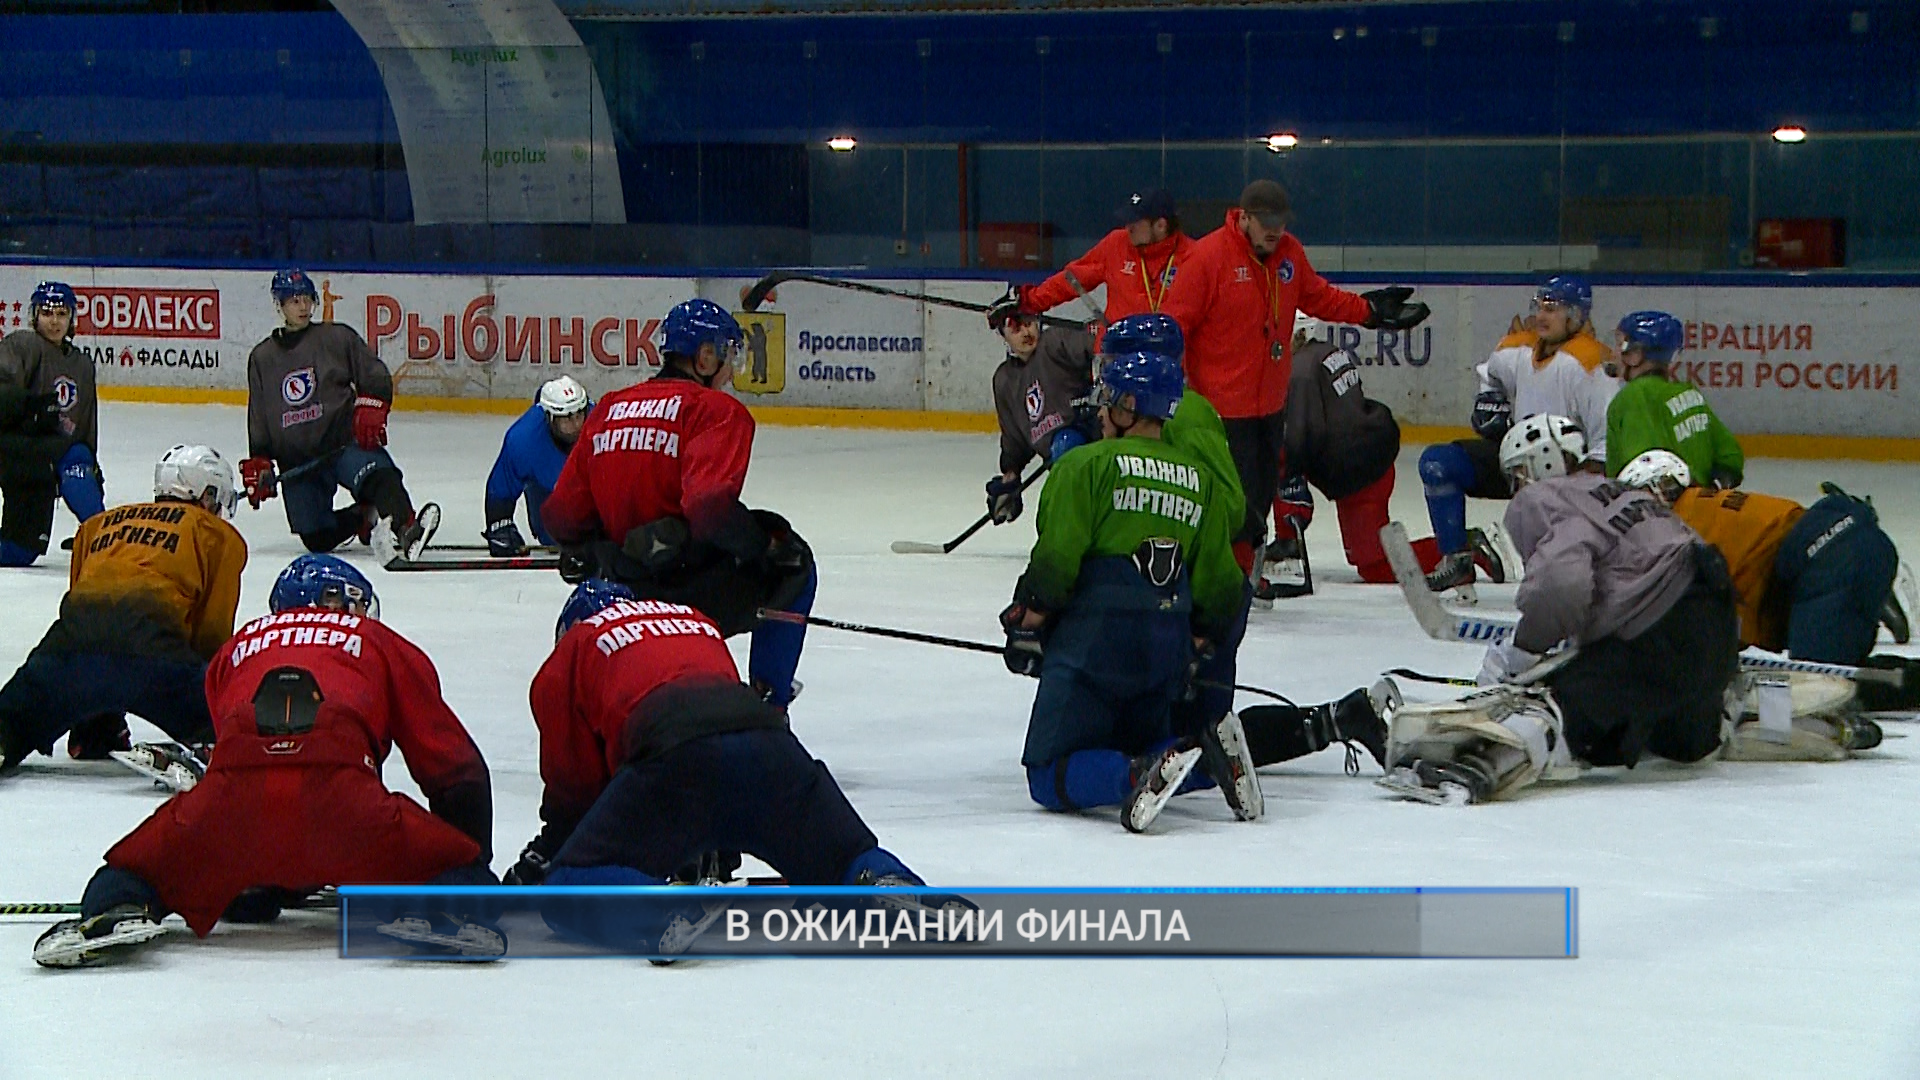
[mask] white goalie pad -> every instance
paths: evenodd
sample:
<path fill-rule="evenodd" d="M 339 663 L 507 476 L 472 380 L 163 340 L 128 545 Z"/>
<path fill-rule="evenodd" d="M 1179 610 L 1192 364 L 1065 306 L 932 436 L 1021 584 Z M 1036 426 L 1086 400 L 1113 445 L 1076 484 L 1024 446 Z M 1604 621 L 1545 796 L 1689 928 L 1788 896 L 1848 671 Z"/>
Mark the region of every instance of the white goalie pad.
<path fill-rule="evenodd" d="M 1470 755 L 1486 765 L 1495 798 L 1505 797 L 1535 781 L 1573 779 L 1580 771 L 1566 747 L 1562 718 L 1549 690 L 1500 685 L 1450 702 L 1406 703 L 1393 713 L 1389 733 L 1388 760 L 1390 768 L 1417 760 L 1457 761 Z"/>
<path fill-rule="evenodd" d="M 1854 682 L 1836 676 L 1791 672 L 1772 673 L 1744 673 L 1729 687 L 1728 729 L 1723 734 L 1725 761 L 1834 761 L 1849 758 L 1852 727 L 1860 722 L 1854 703 L 1856 690 Z"/>

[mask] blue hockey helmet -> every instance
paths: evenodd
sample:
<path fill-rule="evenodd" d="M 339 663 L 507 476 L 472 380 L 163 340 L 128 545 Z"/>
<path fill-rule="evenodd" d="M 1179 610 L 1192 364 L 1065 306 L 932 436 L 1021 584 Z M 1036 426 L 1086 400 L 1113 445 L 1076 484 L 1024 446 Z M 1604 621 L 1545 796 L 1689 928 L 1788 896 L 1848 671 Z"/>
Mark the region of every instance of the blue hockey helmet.
<path fill-rule="evenodd" d="M 276 613 L 292 608 L 339 605 L 343 609 L 375 619 L 379 619 L 379 604 L 372 585 L 360 571 L 340 558 L 329 554 L 304 554 L 295 559 L 277 578 L 269 597 L 269 609 Z"/>
<path fill-rule="evenodd" d="M 271 293 L 276 304 L 283 304 L 292 297 L 303 295 L 318 301 L 318 292 L 313 282 L 304 270 L 297 268 L 289 268 L 277 272 L 272 280 Z"/>
<path fill-rule="evenodd" d="M 75 291 L 67 283 L 49 280 L 38 283 L 30 295 L 30 315 L 36 317 L 41 310 L 47 308 L 64 308 L 70 313 L 77 313 L 78 301 Z"/>
<path fill-rule="evenodd" d="M 1579 309 L 1583 319 L 1589 315 L 1592 307 L 1592 288 L 1584 279 L 1573 275 L 1554 275 L 1535 291 L 1534 301 L 1536 305 L 1550 303 Z"/>
<path fill-rule="evenodd" d="M 730 345 L 736 350 L 744 344 L 744 335 L 741 327 L 732 315 L 712 301 L 696 298 L 678 304 L 669 311 L 663 323 L 664 354 L 694 358 L 703 344 L 713 344 L 724 358 Z"/>
<path fill-rule="evenodd" d="M 1685 331 L 1681 322 L 1670 314 L 1659 311 L 1636 311 L 1625 316 L 1618 325 L 1619 351 L 1623 353 L 1630 348 L 1639 348 L 1645 362 L 1663 368 L 1670 364 L 1675 354 L 1684 347 Z"/>
<path fill-rule="evenodd" d="M 1103 407 L 1116 405 L 1121 397 L 1131 395 L 1133 399 L 1132 411 L 1140 415 L 1166 420 L 1172 417 L 1184 392 L 1184 376 L 1178 359 L 1162 353 L 1141 351 L 1112 356 L 1102 366 L 1091 396 L 1095 405 Z"/>
<path fill-rule="evenodd" d="M 564 604 L 556 625 L 555 636 L 556 643 L 579 622 L 619 602 L 637 599 L 627 586 L 597 578 L 589 578 L 576 586 Z"/>
<path fill-rule="evenodd" d="M 1172 317 L 1161 314 L 1139 314 L 1125 317 L 1108 326 L 1101 340 L 1101 352 L 1113 356 L 1135 353 L 1152 353 L 1172 357 L 1177 363 L 1184 354 L 1184 338 L 1178 323 Z"/>

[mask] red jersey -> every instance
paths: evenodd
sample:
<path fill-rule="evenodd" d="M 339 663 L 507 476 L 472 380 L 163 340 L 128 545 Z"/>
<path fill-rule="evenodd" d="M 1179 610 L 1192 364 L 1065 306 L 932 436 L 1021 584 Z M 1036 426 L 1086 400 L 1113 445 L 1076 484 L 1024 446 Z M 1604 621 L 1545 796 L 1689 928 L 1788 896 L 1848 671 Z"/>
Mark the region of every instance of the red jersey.
<path fill-rule="evenodd" d="M 694 540 L 710 542 L 747 513 L 739 502 L 752 446 L 755 423 L 745 407 L 729 395 L 684 378 L 663 375 L 606 396 L 595 405 L 540 514 L 549 533 L 562 544 L 599 539 L 622 541 L 632 529 L 669 517 L 685 518 Z"/>
<path fill-rule="evenodd" d="M 541 817 L 566 831 L 593 805 L 616 771 L 652 740 L 647 718 L 635 714 L 643 699 L 671 683 L 739 685 L 738 673 L 718 626 L 692 607 L 659 601 L 620 601 L 579 622 L 561 638 L 533 681 L 529 699 L 541 742 L 540 769 L 545 788 Z"/>
<path fill-rule="evenodd" d="M 263 884 L 296 890 L 326 884 L 423 883 L 439 873 L 481 859 L 491 826 L 489 774 L 479 750 L 442 698 L 435 668 L 422 650 L 373 619 L 317 608 L 298 608 L 257 619 L 241 628 L 212 658 L 205 681 L 217 739 L 205 779 L 169 802 L 108 853 L 107 862 L 140 875 L 203 936 L 240 890 Z M 403 752 L 409 773 L 431 802 L 457 796 L 469 811 L 471 836 L 383 786 L 379 769 L 395 745 Z"/>
<path fill-rule="evenodd" d="M 1101 285 L 1106 286 L 1104 320 L 1109 324 L 1129 315 L 1158 313 L 1172 281 L 1185 264 L 1195 241 L 1179 232 L 1143 247 L 1134 246 L 1123 227 L 1112 231 L 1084 255 L 1038 285 L 1021 289 L 1022 306 L 1040 313 L 1075 299 L 1079 294 L 1067 278 L 1070 273 L 1087 293 Z"/>
<path fill-rule="evenodd" d="M 1161 311 L 1179 321 L 1186 340 L 1184 366 L 1189 386 L 1209 400 L 1224 419 L 1268 416 L 1284 409 L 1291 375 L 1291 353 L 1296 309 L 1328 322 L 1360 324 L 1372 315 L 1365 299 L 1331 285 L 1311 267 L 1297 238 L 1284 233 L 1275 251 L 1265 260 L 1256 259 L 1241 226 L 1243 212 L 1235 207 L 1227 212 L 1225 224 L 1196 242 L 1168 291 Z"/>

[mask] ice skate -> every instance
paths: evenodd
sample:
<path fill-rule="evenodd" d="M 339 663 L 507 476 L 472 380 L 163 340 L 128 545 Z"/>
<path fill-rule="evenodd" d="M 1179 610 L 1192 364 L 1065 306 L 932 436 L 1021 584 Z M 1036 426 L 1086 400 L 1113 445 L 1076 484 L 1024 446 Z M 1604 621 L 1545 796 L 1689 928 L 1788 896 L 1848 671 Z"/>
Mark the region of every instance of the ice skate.
<path fill-rule="evenodd" d="M 1377 785 L 1402 797 L 1432 805 L 1469 805 L 1488 801 L 1492 795 L 1493 783 L 1483 768 L 1472 757 L 1455 761 L 1431 761 L 1419 759 L 1397 767 L 1375 781 Z"/>
<path fill-rule="evenodd" d="M 73 760 L 96 761 L 107 760 L 116 752 L 132 749 L 131 737 L 124 714 L 109 714 L 86 718 L 70 730 L 67 737 L 67 752 Z"/>
<path fill-rule="evenodd" d="M 420 955 L 479 960 L 495 960 L 505 955 L 507 944 L 505 935 L 497 929 L 464 917 L 437 913 L 406 915 L 376 927 L 376 933 L 414 945 Z"/>
<path fill-rule="evenodd" d="M 1504 584 L 1508 578 L 1497 526 L 1489 526 L 1485 529 L 1471 528 L 1466 531 L 1473 564 L 1491 583 Z"/>
<path fill-rule="evenodd" d="M 1368 691 L 1355 690 L 1330 706 L 1333 730 L 1330 741 L 1339 741 L 1347 746 L 1346 773 L 1351 776 L 1359 775 L 1359 766 L 1354 744 L 1364 748 L 1382 769 L 1386 768 L 1389 727 L 1387 719 L 1401 701 L 1397 686 L 1389 679 L 1381 679 Z"/>
<path fill-rule="evenodd" d="M 1305 525 L 1298 519 L 1289 519 L 1290 526 L 1301 535 L 1296 538 L 1277 539 L 1268 545 L 1262 571 L 1255 583 L 1256 595 L 1270 601 L 1312 595 L 1313 589 L 1310 564 L 1303 536 Z"/>
<path fill-rule="evenodd" d="M 1200 742 L 1203 758 L 1203 767 L 1218 785 L 1226 801 L 1240 821 L 1258 820 L 1264 812 L 1264 800 L 1240 716 L 1230 710 L 1218 720 L 1203 727 Z"/>
<path fill-rule="evenodd" d="M 1202 751 L 1199 747 L 1176 744 L 1153 756 L 1136 760 L 1136 780 L 1135 788 L 1122 805 L 1121 819 L 1123 825 L 1129 832 L 1144 833 L 1180 787 L 1202 756 Z"/>
<path fill-rule="evenodd" d="M 72 968 L 93 966 L 128 955 L 140 945 L 164 935 L 167 931 L 144 907 L 124 903 L 93 917 L 65 920 L 56 924 L 41 935 L 34 945 L 33 958 L 38 965 L 51 968 Z"/>
<path fill-rule="evenodd" d="M 412 520 L 396 533 L 391 520 L 383 520 L 376 527 L 373 534 L 373 550 L 383 565 L 397 561 L 416 562 L 436 533 L 441 519 L 441 512 L 437 504 L 429 502 L 420 507 Z"/>
<path fill-rule="evenodd" d="M 688 918 L 694 909 L 684 912 L 676 911 L 658 940 L 657 951 L 667 956 L 678 956 L 685 953 L 729 908 L 727 900 L 713 900 L 700 905 L 697 918 Z M 649 959 L 650 965 L 662 967 L 671 966 L 678 961 L 671 959 Z"/>
<path fill-rule="evenodd" d="M 1426 575 L 1427 586 L 1430 591 L 1441 594 L 1451 593 L 1454 599 L 1466 604 L 1477 604 L 1477 594 L 1474 589 L 1475 575 L 1475 558 L 1471 550 L 1444 554 L 1433 570 Z"/>
<path fill-rule="evenodd" d="M 191 790 L 205 774 L 205 764 L 191 748 L 175 743 L 141 743 L 128 750 L 115 750 L 108 755 L 115 761 L 152 780 L 158 785 L 176 793 Z"/>

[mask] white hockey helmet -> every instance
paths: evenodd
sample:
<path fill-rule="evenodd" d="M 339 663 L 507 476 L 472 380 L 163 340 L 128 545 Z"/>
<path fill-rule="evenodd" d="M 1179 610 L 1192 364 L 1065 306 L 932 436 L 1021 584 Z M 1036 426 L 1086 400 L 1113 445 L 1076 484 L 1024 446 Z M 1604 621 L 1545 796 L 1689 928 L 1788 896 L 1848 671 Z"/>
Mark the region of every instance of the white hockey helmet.
<path fill-rule="evenodd" d="M 1565 416 L 1539 414 L 1524 419 L 1512 427 L 1501 441 L 1499 451 L 1500 468 L 1505 476 L 1533 481 L 1570 474 L 1585 457 L 1587 446 L 1583 432 L 1576 421 Z"/>
<path fill-rule="evenodd" d="M 550 417 L 562 417 L 584 412 L 591 407 L 592 402 L 586 390 L 573 377 L 564 375 L 543 383 L 539 391 L 538 402 L 543 411 Z"/>
<path fill-rule="evenodd" d="M 224 516 L 231 516 L 236 500 L 235 481 L 232 467 L 212 447 L 182 444 L 170 448 L 156 464 L 154 486 L 156 498 L 169 498 L 198 503 L 210 489 L 217 495 L 216 510 Z"/>
<path fill-rule="evenodd" d="M 1653 449 L 1640 454 L 1623 467 L 1616 479 L 1625 486 L 1648 490 L 1671 505 L 1692 482 L 1691 469 L 1680 456 L 1666 449 Z"/>

